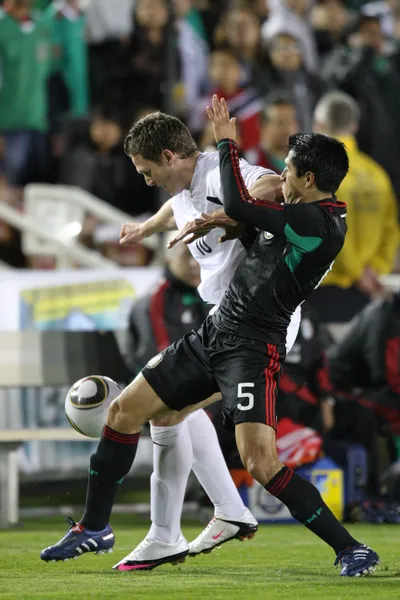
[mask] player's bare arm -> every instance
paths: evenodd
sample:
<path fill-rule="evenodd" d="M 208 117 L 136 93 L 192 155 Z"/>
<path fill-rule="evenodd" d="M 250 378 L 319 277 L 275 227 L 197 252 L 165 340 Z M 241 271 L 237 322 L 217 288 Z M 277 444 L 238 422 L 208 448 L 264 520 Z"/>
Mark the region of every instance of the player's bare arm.
<path fill-rule="evenodd" d="M 172 208 L 172 201 L 168 200 L 159 210 L 157 213 L 143 223 L 137 222 L 129 222 L 124 224 L 121 229 L 120 236 L 120 245 L 128 245 L 138 243 L 156 233 L 159 233 L 176 229 L 176 225 Z"/>

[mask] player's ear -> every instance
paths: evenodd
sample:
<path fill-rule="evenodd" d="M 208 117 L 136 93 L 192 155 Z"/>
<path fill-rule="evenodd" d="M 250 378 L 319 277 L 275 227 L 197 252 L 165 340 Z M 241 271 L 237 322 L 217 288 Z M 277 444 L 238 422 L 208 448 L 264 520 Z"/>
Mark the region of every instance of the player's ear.
<path fill-rule="evenodd" d="M 173 163 L 175 156 L 173 152 L 167 149 L 165 151 L 164 149 L 162 153 L 163 161 L 165 162 L 169 165 L 171 165 Z"/>
<path fill-rule="evenodd" d="M 315 183 L 315 176 L 313 172 L 310 171 L 305 174 L 305 187 L 309 188 L 310 187 Z"/>

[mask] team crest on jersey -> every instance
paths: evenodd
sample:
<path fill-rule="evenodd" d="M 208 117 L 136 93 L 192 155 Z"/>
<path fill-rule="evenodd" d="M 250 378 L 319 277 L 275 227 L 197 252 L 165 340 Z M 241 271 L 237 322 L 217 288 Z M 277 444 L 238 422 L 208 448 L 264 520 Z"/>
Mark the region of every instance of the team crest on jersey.
<path fill-rule="evenodd" d="M 147 368 L 152 369 L 156 367 L 163 359 L 163 354 L 160 353 L 152 358 L 147 364 Z"/>
<path fill-rule="evenodd" d="M 275 235 L 269 232 L 264 232 L 264 236 L 266 240 L 269 240 L 273 238 L 274 236 Z"/>

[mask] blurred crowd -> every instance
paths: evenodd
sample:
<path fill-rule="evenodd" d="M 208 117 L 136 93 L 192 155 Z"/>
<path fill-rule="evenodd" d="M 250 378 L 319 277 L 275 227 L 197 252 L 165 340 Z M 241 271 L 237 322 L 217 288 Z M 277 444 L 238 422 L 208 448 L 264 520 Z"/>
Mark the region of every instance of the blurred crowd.
<path fill-rule="evenodd" d="M 375 2 L 328 0 L 112 0 L 3 0 L 0 15 L 0 51 L 1 73 L 0 102 L 0 200 L 23 209 L 23 191 L 25 184 L 37 182 L 77 186 L 137 219 L 156 212 L 162 200 L 159 190 L 147 187 L 123 152 L 123 138 L 132 121 L 156 109 L 174 113 L 186 122 L 202 151 L 214 148 L 214 139 L 204 111 L 213 93 L 226 97 L 232 114 L 237 118 L 240 150 L 247 160 L 282 172 L 289 136 L 298 130 L 323 132 L 341 138 L 347 145 L 352 169 L 339 191 L 340 199 L 348 204 L 348 234 L 346 244 L 331 274 L 313 297 L 316 310 L 325 321 L 347 321 L 381 290 L 380 276 L 394 270 L 398 245 L 397 207 L 400 194 L 400 169 L 396 168 L 400 150 L 400 0 Z M 88 214 L 79 238 L 87 246 L 98 249 L 122 265 L 146 265 L 152 261 L 153 251 L 141 246 L 126 249 L 118 245 L 118 232 L 102 227 Z M 17 231 L 0 222 L 0 258 L 16 266 L 53 267 L 55 262 L 44 257 L 24 257 Z"/>
<path fill-rule="evenodd" d="M 0 200 L 22 208 L 22 187 L 31 182 L 59 183 L 78 186 L 134 217 L 155 212 L 162 200 L 158 190 L 147 188 L 123 153 L 123 138 L 132 121 L 158 108 L 176 114 L 187 123 L 201 150 L 212 148 L 214 141 L 204 110 L 213 92 L 225 97 L 238 123 L 241 152 L 249 160 L 282 171 L 288 136 L 297 130 L 309 131 L 326 126 L 315 112 L 317 102 L 328 92 L 341 89 L 357 102 L 357 115 L 351 129 L 342 130 L 336 114 L 333 134 L 344 137 L 352 154 L 357 154 L 346 188 L 359 187 L 358 199 L 353 198 L 354 220 L 360 211 L 366 220 L 374 221 L 375 251 L 381 244 L 379 222 L 390 217 L 393 231 L 384 230 L 385 237 L 395 236 L 396 206 L 388 207 L 392 197 L 400 197 L 400 169 L 396 168 L 400 149 L 400 53 L 400 0 L 374 1 L 346 0 L 115 0 L 1 0 L 0 5 Z M 393 270 L 395 241 L 386 240 L 386 257 L 354 266 L 350 274 L 340 273 L 332 282 L 348 288 L 355 283 L 364 295 L 377 291 L 379 274 Z M 98 247 L 121 264 L 148 264 L 153 255 L 147 251 L 123 251 L 112 237 L 107 249 L 107 235 L 96 235 L 95 220 L 88 218 L 80 238 L 91 247 Z M 17 232 L 1 222 L 0 227 L 0 258 L 16 266 L 53 266 L 22 254 Z M 381 186 L 369 183 L 367 158 L 358 153 L 359 149 L 381 166 Z M 347 253 L 363 254 L 359 247 L 369 238 L 369 231 L 355 231 Z"/>
<path fill-rule="evenodd" d="M 387 443 L 386 466 L 396 458 L 396 438 L 400 433 L 400 328 L 400 296 L 370 304 L 382 291 L 381 276 L 395 271 L 398 246 L 398 207 L 400 193 L 400 0 L 3 0 L 0 4 L 0 200 L 23 210 L 23 189 L 29 183 L 76 185 L 138 220 L 156 211 L 163 200 L 158 190 L 145 184 L 123 152 L 124 134 L 135 120 L 154 110 L 170 111 L 185 121 L 202 151 L 214 149 L 214 139 L 204 111 L 213 93 L 226 98 L 232 115 L 237 118 L 240 152 L 250 162 L 282 172 L 289 136 L 297 131 L 316 131 L 338 137 L 347 145 L 351 168 L 337 195 L 348 206 L 346 243 L 331 272 L 305 308 L 300 337 L 286 364 L 278 403 L 283 423 L 312 428 L 320 434 L 320 447 L 342 462 L 338 440 L 363 446 L 370 460 L 363 502 L 371 501 L 370 519 L 382 519 L 383 495 L 376 445 L 382 435 Z M 196 268 L 183 248 L 178 255 L 167 258 L 168 308 L 163 314 L 172 340 L 202 320 L 206 309 L 195 292 Z M 87 214 L 80 240 L 123 265 L 148 265 L 153 251 L 139 245 L 126 251 L 118 245 L 118 232 L 101 232 L 95 219 Z M 149 297 L 135 307 L 131 317 L 132 370 L 139 368 L 155 353 L 151 322 L 146 324 Z M 18 267 L 54 267 L 54 260 L 23 255 L 18 232 L 0 220 L 0 259 Z M 348 334 L 338 344 L 328 337 L 324 324 L 347 322 L 357 314 Z M 385 520 L 398 518 L 388 511 Z"/>

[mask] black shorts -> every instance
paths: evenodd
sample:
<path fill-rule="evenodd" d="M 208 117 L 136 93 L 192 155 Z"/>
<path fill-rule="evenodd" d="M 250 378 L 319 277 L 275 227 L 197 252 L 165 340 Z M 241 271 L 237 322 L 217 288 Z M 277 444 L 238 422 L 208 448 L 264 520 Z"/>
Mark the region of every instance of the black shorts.
<path fill-rule="evenodd" d="M 167 406 L 178 411 L 190 405 L 199 403 L 218 391 L 222 392 L 222 409 L 226 423 L 236 424 L 246 422 L 264 423 L 276 429 L 275 403 L 281 367 L 285 357 L 285 345 L 278 346 L 227 334 L 215 328 L 212 317 L 208 317 L 199 330 L 191 332 L 149 361 L 142 373 L 150 385 Z"/>

